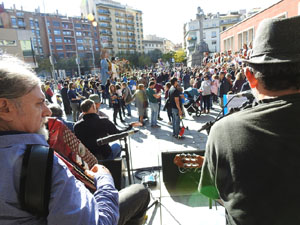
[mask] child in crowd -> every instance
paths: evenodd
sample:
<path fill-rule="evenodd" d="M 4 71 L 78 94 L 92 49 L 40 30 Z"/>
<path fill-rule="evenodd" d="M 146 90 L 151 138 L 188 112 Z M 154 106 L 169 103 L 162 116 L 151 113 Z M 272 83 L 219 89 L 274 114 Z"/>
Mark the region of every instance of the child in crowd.
<path fill-rule="evenodd" d="M 121 109 L 120 105 L 119 96 L 118 97 L 116 86 L 113 84 L 112 83 L 109 87 L 109 91 L 112 104 L 113 110 L 113 120 L 115 125 L 117 125 L 116 119 L 117 117 L 118 112 L 119 114 L 119 115 L 121 122 L 125 122 L 122 117 L 121 113 Z"/>

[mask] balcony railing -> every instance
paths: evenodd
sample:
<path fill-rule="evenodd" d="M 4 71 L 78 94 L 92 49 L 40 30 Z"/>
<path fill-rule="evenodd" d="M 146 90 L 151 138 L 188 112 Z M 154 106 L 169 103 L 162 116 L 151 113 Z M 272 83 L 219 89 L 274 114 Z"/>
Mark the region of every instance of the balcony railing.
<path fill-rule="evenodd" d="M 101 14 L 110 15 L 110 11 L 108 10 L 98 10 L 98 13 Z"/>

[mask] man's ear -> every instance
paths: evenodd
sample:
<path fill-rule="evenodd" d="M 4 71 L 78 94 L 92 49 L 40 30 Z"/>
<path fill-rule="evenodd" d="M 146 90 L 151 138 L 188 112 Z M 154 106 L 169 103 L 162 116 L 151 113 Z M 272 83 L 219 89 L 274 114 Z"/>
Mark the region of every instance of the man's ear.
<path fill-rule="evenodd" d="M 15 109 L 15 108 L 12 102 L 5 98 L 0 98 L 0 119 L 1 119 L 8 122 L 13 120 L 13 112 Z"/>
<path fill-rule="evenodd" d="M 249 67 L 246 68 L 246 72 L 245 74 L 250 84 L 251 89 L 252 88 L 256 88 L 258 82 L 254 75 L 253 71 L 252 73 L 251 70 L 250 71 Z"/>

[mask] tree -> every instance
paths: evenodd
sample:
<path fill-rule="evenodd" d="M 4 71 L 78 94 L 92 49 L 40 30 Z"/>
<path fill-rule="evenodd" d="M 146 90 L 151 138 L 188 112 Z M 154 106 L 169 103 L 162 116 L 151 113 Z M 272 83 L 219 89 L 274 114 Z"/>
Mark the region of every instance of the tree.
<path fill-rule="evenodd" d="M 152 63 L 154 64 L 158 62 L 158 59 L 162 58 L 163 53 L 162 52 L 161 50 L 157 49 L 154 50 L 149 52 L 148 51 L 148 55 L 150 58 Z"/>
<path fill-rule="evenodd" d="M 177 63 L 181 63 L 186 61 L 186 53 L 181 49 L 182 50 L 177 50 L 174 55 L 175 62 Z"/>
<path fill-rule="evenodd" d="M 50 62 L 49 58 L 37 58 L 38 67 L 35 69 L 36 73 L 38 73 L 44 71 L 51 73 L 49 72 L 51 72 L 51 68 L 52 66 Z"/>
<path fill-rule="evenodd" d="M 171 62 L 171 59 L 175 57 L 174 56 L 175 52 L 173 51 L 171 51 L 162 55 L 162 60 L 165 62 Z"/>

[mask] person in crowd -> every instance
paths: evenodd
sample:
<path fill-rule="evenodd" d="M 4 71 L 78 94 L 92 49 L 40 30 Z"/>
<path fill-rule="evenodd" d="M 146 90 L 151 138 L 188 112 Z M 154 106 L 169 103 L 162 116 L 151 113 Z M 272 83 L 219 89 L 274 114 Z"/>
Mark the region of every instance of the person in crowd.
<path fill-rule="evenodd" d="M 77 137 L 99 160 L 108 159 L 112 159 L 120 157 L 121 151 L 121 146 L 117 143 L 112 144 L 111 146 L 107 144 L 99 146 L 97 144 L 97 139 L 105 137 L 109 135 L 115 134 L 130 130 L 136 123 L 130 124 L 126 129 L 122 130 L 118 130 L 114 124 L 106 118 L 98 116 L 96 106 L 94 102 L 90 99 L 85 99 L 81 104 L 81 109 L 84 115 L 82 119 L 75 123 L 74 128 L 74 132 Z"/>
<path fill-rule="evenodd" d="M 146 94 L 145 89 L 143 84 L 139 84 L 138 86 L 138 90 L 134 94 L 136 102 L 136 106 L 138 110 L 139 122 L 143 124 L 144 125 L 143 119 L 146 109 L 147 111 L 148 104 L 148 100 Z"/>
<path fill-rule="evenodd" d="M 48 106 L 51 111 L 52 115 L 52 117 L 55 117 L 60 120 L 73 132 L 74 132 L 74 125 L 75 123 L 71 121 L 68 121 L 63 118 L 63 112 L 60 106 L 56 104 L 51 104 Z"/>
<path fill-rule="evenodd" d="M 106 60 L 109 56 L 107 50 L 102 50 L 101 55 L 101 68 L 100 73 L 101 89 L 103 90 L 102 94 L 108 94 L 105 92 L 106 88 L 107 80 L 110 78 L 111 72 L 110 72 L 108 67 L 109 67 L 107 60 Z M 104 99 L 103 96 L 102 99 Z"/>
<path fill-rule="evenodd" d="M 172 117 L 173 133 L 173 137 L 178 138 L 180 126 L 180 117 L 184 116 L 183 115 L 183 112 L 181 107 L 180 104 L 180 93 L 177 87 L 178 86 L 178 82 L 176 77 L 172 77 L 174 78 L 171 78 L 171 85 L 172 85 L 169 92 L 170 103 L 172 108 Z"/>
<path fill-rule="evenodd" d="M 72 82 L 69 83 L 68 96 L 72 110 L 73 122 L 76 122 L 79 116 L 80 110 L 79 105 L 80 107 L 80 102 L 82 98 L 75 90 L 75 84 Z"/>
<path fill-rule="evenodd" d="M 213 102 L 218 102 L 218 97 L 219 81 L 219 76 L 215 74 L 213 75 L 212 76 L 211 89 L 211 93 Z"/>
<path fill-rule="evenodd" d="M 60 92 L 62 97 L 64 111 L 66 115 L 70 115 L 72 113 L 72 109 L 70 103 L 70 101 L 68 97 L 68 83 L 66 82 L 64 82 L 63 87 Z"/>
<path fill-rule="evenodd" d="M 202 94 L 202 97 L 204 105 L 203 109 L 203 113 L 207 113 L 207 115 L 210 111 L 210 104 L 211 88 L 211 81 L 209 79 L 208 75 L 204 75 L 204 80 L 201 84 L 200 90 Z"/>
<path fill-rule="evenodd" d="M 171 83 L 169 82 L 167 82 L 165 86 L 165 107 L 164 107 L 167 111 L 168 118 L 169 120 L 168 124 L 171 125 L 172 123 L 172 108 L 170 103 L 169 92 L 169 91 L 171 87 Z"/>
<path fill-rule="evenodd" d="M 104 166 L 96 164 L 91 170 L 86 172 L 94 181 L 96 185 L 96 191 L 92 193 L 78 180 L 73 176 L 65 164 L 53 154 L 51 179 L 49 179 L 49 188 L 50 196 L 48 207 L 48 213 L 42 217 L 30 212 L 28 207 L 23 205 L 20 200 L 20 188 L 22 168 L 22 164 L 25 152 L 29 150 L 28 146 L 35 145 L 49 146 L 46 140 L 47 132 L 45 125 L 47 117 L 51 116 L 51 112 L 45 103 L 45 97 L 40 87 L 40 81 L 29 66 L 14 57 L 3 54 L 0 58 L 0 169 L 1 188 L 0 189 L 0 224 L 21 224 L 28 225 L 35 224 L 39 225 L 46 224 L 51 225 L 62 224 L 67 225 L 88 224 L 92 225 L 101 224 L 105 225 L 116 224 L 120 225 L 131 224 L 142 224 L 144 220 L 144 216 L 148 206 L 150 198 L 149 192 L 143 185 L 139 184 L 132 185 L 122 190 L 118 193 L 114 186 L 113 179 L 110 173 Z M 43 201 L 38 196 L 36 201 Z"/>
<path fill-rule="evenodd" d="M 128 86 L 126 82 L 123 82 L 122 85 L 122 98 L 124 99 L 125 107 L 127 110 L 127 116 L 131 117 L 131 103 L 134 99 L 132 95 L 131 91 Z"/>
<path fill-rule="evenodd" d="M 159 106 L 157 98 L 158 99 L 161 97 L 160 94 L 157 94 L 154 88 L 155 87 L 155 83 L 154 81 L 150 81 L 149 83 L 149 87 L 147 88 L 146 93 L 148 98 L 151 111 L 151 127 L 156 128 L 160 128 L 160 125 L 157 124 L 158 112 Z"/>
<path fill-rule="evenodd" d="M 109 116 L 100 110 L 101 102 L 101 100 L 98 94 L 91 94 L 89 97 L 89 99 L 93 100 L 96 106 L 97 112 L 97 113 L 100 117 L 104 117 L 108 119 L 109 119 Z M 81 120 L 83 118 L 84 114 L 82 113 L 81 113 L 78 118 L 78 120 Z"/>
<path fill-rule="evenodd" d="M 117 125 L 116 119 L 117 117 L 118 112 L 119 114 L 120 120 L 121 122 L 125 122 L 122 117 L 121 108 L 120 104 L 119 97 L 116 91 L 116 86 L 113 84 L 111 84 L 109 88 L 110 97 L 111 99 L 114 112 L 113 113 L 113 120 L 115 125 Z"/>
<path fill-rule="evenodd" d="M 234 94 L 239 93 L 242 87 L 245 82 L 245 79 L 242 73 L 240 72 L 238 73 L 237 73 L 235 81 L 234 80 L 232 89 Z"/>
<path fill-rule="evenodd" d="M 162 98 L 161 97 L 162 92 L 164 89 L 162 85 L 156 82 L 156 79 L 154 77 L 149 80 L 155 82 L 154 90 L 157 92 L 155 93 L 160 95 L 160 99 L 159 97 L 157 100 L 159 106 L 158 111 L 158 116 L 157 120 L 161 121 L 164 120 L 160 117 L 161 103 Z"/>
<path fill-rule="evenodd" d="M 218 93 L 219 95 L 219 100 L 220 106 L 223 108 L 224 107 L 223 102 L 223 96 L 227 94 L 230 90 L 230 85 L 228 81 L 225 77 L 226 72 L 225 71 L 221 71 L 220 74 L 219 79 L 220 77 L 220 84 Z"/>
<path fill-rule="evenodd" d="M 250 59 L 245 61 L 248 65 L 245 74 L 249 82 L 252 91 L 257 101 L 256 105 L 222 118 L 212 126 L 206 147 L 205 158 L 201 174 L 199 189 L 202 194 L 214 199 L 220 199 L 226 210 L 227 223 L 232 225 L 273 224 L 300 224 L 300 219 L 298 202 L 300 198 L 298 194 L 300 184 L 297 179 L 300 175 L 299 153 L 300 137 L 299 129 L 300 125 L 299 115 L 300 103 L 300 46 L 299 42 L 300 36 L 298 29 L 300 25 L 300 16 L 284 19 L 265 19 L 259 24 L 253 44 L 253 51 Z"/>
<path fill-rule="evenodd" d="M 116 85 L 116 92 L 118 96 L 118 99 L 120 103 L 121 110 L 123 114 L 124 119 L 125 117 L 125 102 L 123 98 L 121 85 L 118 83 Z"/>
<path fill-rule="evenodd" d="M 47 99 L 50 103 L 53 103 L 52 98 L 54 94 L 52 88 L 51 90 L 50 81 L 46 81 L 45 84 L 45 95 Z"/>

